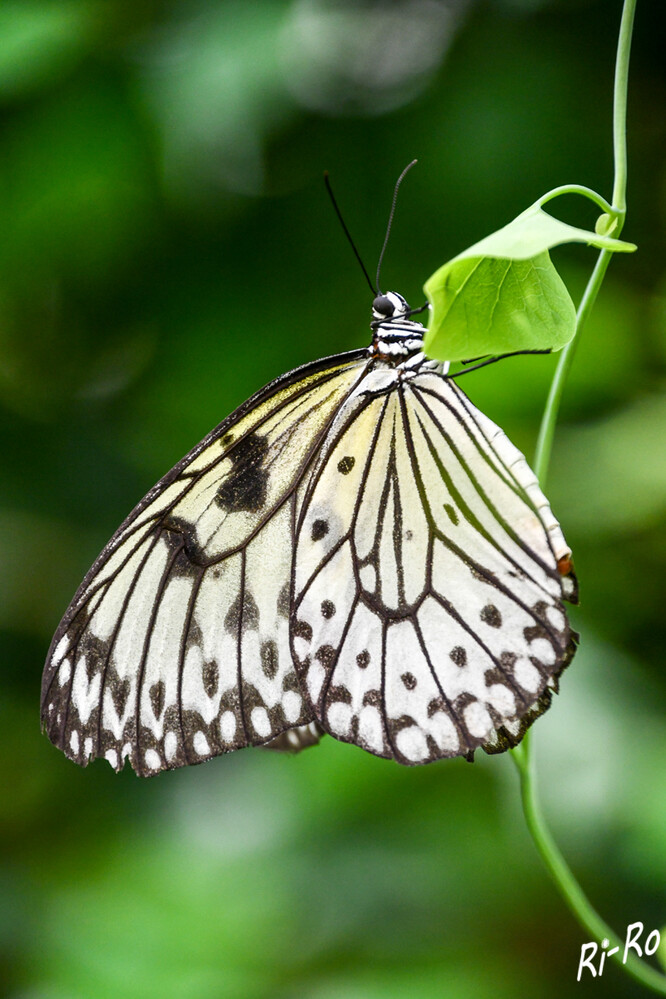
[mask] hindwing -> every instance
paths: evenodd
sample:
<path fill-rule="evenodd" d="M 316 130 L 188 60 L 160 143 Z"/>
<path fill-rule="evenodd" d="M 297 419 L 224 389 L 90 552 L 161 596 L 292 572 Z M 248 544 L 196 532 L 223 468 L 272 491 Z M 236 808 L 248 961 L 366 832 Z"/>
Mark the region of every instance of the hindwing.
<path fill-rule="evenodd" d="M 298 672 L 319 724 L 335 737 L 408 765 L 473 753 L 478 746 L 495 753 L 516 744 L 532 720 L 547 706 L 558 676 L 573 654 L 573 637 L 561 601 L 577 599 L 568 546 L 527 461 L 498 428 L 475 408 L 452 380 L 432 370 L 410 377 L 398 378 L 376 392 L 368 375 L 340 410 L 309 481 L 299 516 L 293 575 L 292 648 Z"/>

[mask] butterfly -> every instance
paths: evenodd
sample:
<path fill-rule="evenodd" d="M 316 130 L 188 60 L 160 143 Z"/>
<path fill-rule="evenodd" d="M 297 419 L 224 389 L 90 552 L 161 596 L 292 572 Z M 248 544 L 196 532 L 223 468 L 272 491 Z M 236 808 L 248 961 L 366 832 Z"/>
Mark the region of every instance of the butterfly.
<path fill-rule="evenodd" d="M 512 748 L 547 706 L 576 645 L 562 602 L 578 600 L 570 548 L 526 460 L 504 433 L 471 403 L 444 365 L 423 354 L 424 329 L 400 294 L 389 292 L 374 297 L 371 346 L 309 363 L 273 381 L 231 414 L 152 488 L 115 533 L 86 576 L 54 635 L 44 670 L 41 706 L 42 724 L 52 742 L 80 765 L 101 756 L 119 770 L 127 759 L 140 776 L 192 764 L 250 745 L 297 750 L 316 743 L 324 733 L 405 765 Z"/>

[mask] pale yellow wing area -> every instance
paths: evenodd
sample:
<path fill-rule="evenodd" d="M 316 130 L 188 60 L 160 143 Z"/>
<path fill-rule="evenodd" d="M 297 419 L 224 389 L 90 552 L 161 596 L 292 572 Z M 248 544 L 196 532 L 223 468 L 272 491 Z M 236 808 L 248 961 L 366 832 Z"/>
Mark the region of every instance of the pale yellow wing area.
<path fill-rule="evenodd" d="M 218 426 L 151 490 L 120 527 L 88 573 L 55 634 L 45 666 L 42 689 L 42 722 L 51 740 L 79 765 L 103 756 L 118 770 L 128 757 L 133 768 L 142 776 L 196 762 L 246 745 L 267 743 L 282 732 L 313 721 L 294 669 L 289 646 L 289 606 L 294 524 L 301 487 L 339 408 L 353 391 L 367 365 L 365 352 L 357 351 L 304 366 L 267 386 Z"/>

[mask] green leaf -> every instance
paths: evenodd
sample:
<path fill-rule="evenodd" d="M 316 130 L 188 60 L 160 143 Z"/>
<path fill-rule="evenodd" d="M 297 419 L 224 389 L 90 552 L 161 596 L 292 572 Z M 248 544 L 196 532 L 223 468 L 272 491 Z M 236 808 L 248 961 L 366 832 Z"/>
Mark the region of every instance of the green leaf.
<path fill-rule="evenodd" d="M 425 354 L 436 359 L 455 361 L 491 354 L 509 353 L 518 350 L 560 349 L 574 336 L 576 320 L 575 306 L 546 251 L 530 259 L 514 260 L 489 257 L 460 257 L 439 269 L 425 285 L 425 292 L 433 308 L 431 321 L 424 343 Z"/>
<path fill-rule="evenodd" d="M 521 350 L 560 349 L 574 336 L 576 319 L 574 305 L 548 254 L 548 249 L 566 242 L 580 242 L 617 252 L 632 252 L 636 246 L 608 236 L 570 226 L 549 215 L 536 203 L 506 226 L 477 243 L 437 270 L 423 287 L 433 310 L 424 345 L 425 353 L 436 359 L 454 361 L 490 354 L 498 354 Z"/>

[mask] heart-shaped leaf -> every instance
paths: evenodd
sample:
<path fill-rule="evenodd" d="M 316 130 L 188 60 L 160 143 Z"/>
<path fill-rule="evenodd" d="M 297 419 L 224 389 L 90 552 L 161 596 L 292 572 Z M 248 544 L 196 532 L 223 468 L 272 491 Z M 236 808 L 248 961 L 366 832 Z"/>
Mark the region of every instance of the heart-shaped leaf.
<path fill-rule="evenodd" d="M 432 308 L 431 319 L 424 345 L 425 353 L 436 359 L 453 361 L 523 350 L 560 349 L 574 336 L 576 318 L 574 304 L 548 253 L 548 249 L 566 242 L 580 242 L 617 252 L 632 252 L 634 245 L 602 234 L 573 227 L 547 214 L 537 202 L 506 226 L 485 238 L 438 269 L 426 282 L 424 289 Z"/>

